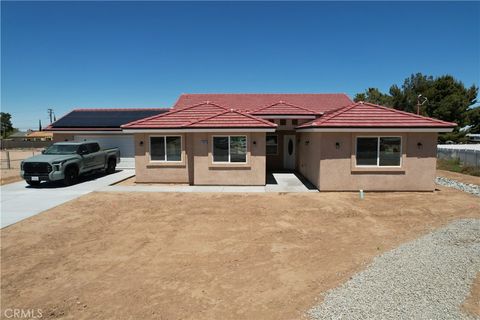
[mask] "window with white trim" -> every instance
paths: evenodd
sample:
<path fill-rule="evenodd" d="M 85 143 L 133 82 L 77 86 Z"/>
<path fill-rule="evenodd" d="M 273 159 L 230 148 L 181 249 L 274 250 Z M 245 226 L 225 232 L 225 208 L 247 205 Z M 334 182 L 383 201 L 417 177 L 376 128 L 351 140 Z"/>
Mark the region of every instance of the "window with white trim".
<path fill-rule="evenodd" d="M 150 138 L 150 153 L 151 161 L 177 162 L 181 161 L 181 136 L 155 136 Z"/>
<path fill-rule="evenodd" d="M 247 136 L 213 136 L 213 162 L 236 163 L 246 163 L 247 147 Z"/>
<path fill-rule="evenodd" d="M 397 167 L 401 165 L 401 137 L 356 137 L 356 166 L 376 166 L 380 167 L 389 166 L 395 166 Z"/>
<path fill-rule="evenodd" d="M 273 134 L 271 135 L 267 134 L 266 137 L 266 154 L 269 155 L 277 155 L 278 153 L 278 135 Z"/>

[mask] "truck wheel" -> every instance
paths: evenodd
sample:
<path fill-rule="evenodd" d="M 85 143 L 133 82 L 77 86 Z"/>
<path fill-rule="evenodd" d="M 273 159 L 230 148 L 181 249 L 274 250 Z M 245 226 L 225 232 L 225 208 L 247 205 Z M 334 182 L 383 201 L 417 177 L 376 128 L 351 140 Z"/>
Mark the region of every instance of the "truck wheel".
<path fill-rule="evenodd" d="M 69 186 L 74 184 L 77 182 L 78 176 L 78 170 L 74 167 L 68 167 L 65 171 L 65 176 L 64 181 L 63 181 L 65 186 Z"/>
<path fill-rule="evenodd" d="M 31 186 L 35 187 L 40 185 L 40 181 L 32 181 L 26 180 L 27 184 Z"/>
<path fill-rule="evenodd" d="M 107 174 L 111 174 L 115 172 L 116 166 L 116 159 L 109 159 L 108 162 L 106 172 Z"/>

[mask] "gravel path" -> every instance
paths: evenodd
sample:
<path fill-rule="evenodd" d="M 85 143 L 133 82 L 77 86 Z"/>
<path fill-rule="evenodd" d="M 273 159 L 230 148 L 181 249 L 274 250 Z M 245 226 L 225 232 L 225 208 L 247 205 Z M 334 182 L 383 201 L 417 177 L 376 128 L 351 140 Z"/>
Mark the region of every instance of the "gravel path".
<path fill-rule="evenodd" d="M 355 275 L 343 285 L 327 292 L 323 303 L 308 312 L 312 319 L 473 319 L 460 311 L 460 306 L 468 294 L 476 273 L 480 271 L 480 219 L 466 219 L 456 221 L 441 229 L 408 243 L 377 257 L 367 269 Z"/>
<path fill-rule="evenodd" d="M 443 177 L 436 177 L 436 178 L 435 182 L 440 185 L 457 189 L 461 191 L 469 193 L 478 196 L 480 196 L 480 186 L 473 184 L 467 184 L 451 179 Z"/>

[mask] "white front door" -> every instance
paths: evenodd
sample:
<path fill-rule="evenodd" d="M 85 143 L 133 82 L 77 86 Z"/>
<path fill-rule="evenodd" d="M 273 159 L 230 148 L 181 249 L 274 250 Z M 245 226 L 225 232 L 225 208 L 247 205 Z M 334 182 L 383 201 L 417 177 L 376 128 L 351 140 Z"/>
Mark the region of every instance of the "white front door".
<path fill-rule="evenodd" d="M 287 169 L 294 170 L 295 168 L 295 162 L 296 144 L 296 140 L 295 135 L 285 135 L 283 141 L 284 164 L 284 168 Z"/>

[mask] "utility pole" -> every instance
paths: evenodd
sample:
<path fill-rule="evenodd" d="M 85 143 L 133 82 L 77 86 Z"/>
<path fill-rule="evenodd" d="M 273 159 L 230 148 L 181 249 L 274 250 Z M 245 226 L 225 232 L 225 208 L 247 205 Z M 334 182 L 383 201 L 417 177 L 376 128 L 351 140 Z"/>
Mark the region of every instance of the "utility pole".
<path fill-rule="evenodd" d="M 50 124 L 52 124 L 52 117 L 54 113 L 53 114 L 53 109 L 49 108 L 48 107 L 47 112 L 49 116 Z"/>
<path fill-rule="evenodd" d="M 417 115 L 421 114 L 420 113 L 420 107 L 428 101 L 428 99 L 420 94 L 417 97 Z"/>

